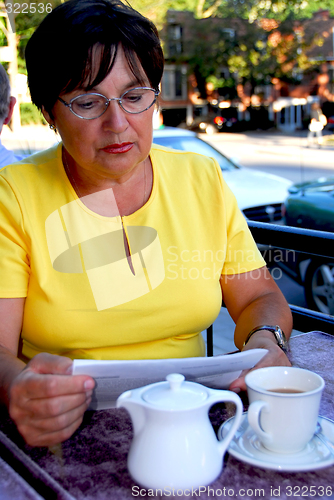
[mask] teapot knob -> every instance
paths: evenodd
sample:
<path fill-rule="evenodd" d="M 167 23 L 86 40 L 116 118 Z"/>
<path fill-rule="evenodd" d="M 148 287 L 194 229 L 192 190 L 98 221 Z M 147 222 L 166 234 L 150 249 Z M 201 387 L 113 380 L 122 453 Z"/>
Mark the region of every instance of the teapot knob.
<path fill-rule="evenodd" d="M 185 378 L 182 374 L 174 373 L 173 373 L 166 376 L 166 380 L 169 382 L 171 391 L 172 390 L 179 390 L 183 381 L 185 380 Z"/>

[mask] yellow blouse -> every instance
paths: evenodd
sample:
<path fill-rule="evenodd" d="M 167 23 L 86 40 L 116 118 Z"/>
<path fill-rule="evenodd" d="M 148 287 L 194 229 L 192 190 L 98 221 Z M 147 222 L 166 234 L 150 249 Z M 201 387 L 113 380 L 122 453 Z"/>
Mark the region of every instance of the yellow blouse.
<path fill-rule="evenodd" d="M 194 153 L 180 152 L 153 145 L 150 154 L 153 167 L 153 189 L 148 202 L 139 210 L 128 216 L 103 217 L 89 210 L 76 195 L 65 173 L 61 158 L 61 144 L 3 169 L 0 174 L 0 297 L 26 297 L 22 334 L 22 353 L 28 357 L 44 351 L 74 358 L 115 359 L 144 359 L 185 357 L 204 355 L 204 343 L 200 333 L 214 321 L 220 310 L 222 298 L 219 280 L 221 275 L 247 272 L 265 265 L 233 196 L 223 179 L 220 168 L 214 160 Z M 131 266 L 125 254 L 124 235 L 127 239 L 131 254 Z"/>

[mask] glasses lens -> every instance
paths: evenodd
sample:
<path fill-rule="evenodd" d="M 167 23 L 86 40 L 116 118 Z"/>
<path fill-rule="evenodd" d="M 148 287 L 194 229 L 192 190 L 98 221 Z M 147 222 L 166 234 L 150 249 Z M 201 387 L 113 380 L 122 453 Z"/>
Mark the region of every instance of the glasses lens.
<path fill-rule="evenodd" d="M 125 92 L 121 98 L 121 104 L 124 110 L 130 113 L 139 113 L 147 109 L 152 106 L 156 98 L 154 89 L 136 88 Z"/>
<path fill-rule="evenodd" d="M 108 100 L 102 96 L 94 94 L 85 94 L 87 95 L 82 95 L 72 100 L 72 109 L 74 113 L 83 118 L 90 119 L 96 118 L 103 114 L 106 109 L 108 105 Z"/>

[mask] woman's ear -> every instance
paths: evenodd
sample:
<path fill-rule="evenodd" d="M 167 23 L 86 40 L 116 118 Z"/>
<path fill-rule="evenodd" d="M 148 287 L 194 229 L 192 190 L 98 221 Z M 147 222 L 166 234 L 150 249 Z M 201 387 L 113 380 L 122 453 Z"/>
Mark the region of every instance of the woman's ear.
<path fill-rule="evenodd" d="M 54 123 L 53 116 L 45 110 L 45 109 L 43 105 L 41 111 L 45 119 L 48 123 L 50 126 L 55 124 Z"/>

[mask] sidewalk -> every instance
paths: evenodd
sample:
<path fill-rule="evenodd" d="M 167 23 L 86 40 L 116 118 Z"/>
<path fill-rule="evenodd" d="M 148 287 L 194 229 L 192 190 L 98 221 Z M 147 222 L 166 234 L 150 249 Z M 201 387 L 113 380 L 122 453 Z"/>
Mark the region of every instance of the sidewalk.
<path fill-rule="evenodd" d="M 334 133 L 326 130 L 323 135 L 323 144 L 319 147 L 315 142 L 309 146 L 307 138 L 308 132 L 307 130 L 296 131 L 288 133 L 273 129 L 268 131 L 252 131 L 241 133 L 219 133 L 209 136 L 205 134 L 200 134 L 203 139 L 216 145 L 220 143 L 230 147 L 235 147 L 236 143 L 242 149 L 247 146 L 249 154 L 264 154 L 290 157 L 295 154 L 300 152 L 300 149 L 304 150 L 305 154 L 316 154 L 320 151 L 326 155 L 326 151 L 332 155 L 334 148 Z M 230 151 L 225 153 L 230 155 Z"/>
<path fill-rule="evenodd" d="M 334 142 L 328 142 L 328 138 L 334 138 L 333 134 L 327 131 L 324 135 L 325 142 L 319 149 L 317 145 L 308 147 L 306 130 L 296 132 L 289 134 L 274 130 L 268 131 L 256 131 L 240 133 L 218 133 L 211 136 L 203 135 L 200 136 L 238 164 L 248 168 L 256 169 L 268 174 L 272 174 L 287 178 L 294 183 L 306 182 L 324 176 L 334 176 Z"/>
<path fill-rule="evenodd" d="M 315 146 L 306 149 L 307 143 L 307 130 L 295 131 L 290 133 L 274 130 L 264 131 L 252 131 L 241 133 L 219 133 L 209 136 L 205 134 L 201 134 L 206 141 L 214 143 L 225 143 L 225 147 L 230 145 L 233 146 L 237 143 L 238 147 L 251 146 L 253 151 L 277 155 L 290 156 L 296 153 L 296 149 L 302 147 L 311 154 L 316 154 L 319 149 Z M 25 151 L 32 152 L 47 148 L 60 141 L 60 137 L 47 126 L 39 125 L 22 126 L 15 135 L 8 126 L 4 126 L 1 136 L 2 143 L 8 148 L 17 151 Z M 324 135 L 324 143 L 320 150 L 324 152 L 334 150 L 334 133 L 325 130 Z"/>
<path fill-rule="evenodd" d="M 18 133 L 13 133 L 8 126 L 4 126 L 1 135 L 1 139 L 2 143 L 5 147 L 18 153 L 26 154 L 30 154 L 50 147 L 56 143 L 60 142 L 60 138 L 54 131 L 50 130 L 48 126 L 38 125 L 31 125 L 29 126 L 22 126 Z"/>

